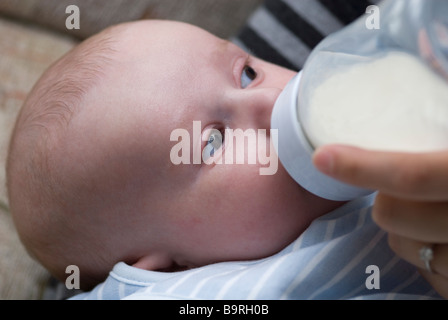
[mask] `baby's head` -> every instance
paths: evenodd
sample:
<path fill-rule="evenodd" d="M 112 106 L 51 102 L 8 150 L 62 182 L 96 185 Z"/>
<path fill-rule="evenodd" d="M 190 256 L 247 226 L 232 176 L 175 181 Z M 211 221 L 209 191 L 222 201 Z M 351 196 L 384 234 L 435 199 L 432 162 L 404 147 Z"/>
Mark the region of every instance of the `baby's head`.
<path fill-rule="evenodd" d="M 33 88 L 18 118 L 11 142 L 7 168 L 8 188 L 11 211 L 21 239 L 31 254 L 61 280 L 66 276 L 65 270 L 68 265 L 78 265 L 84 289 L 103 280 L 114 264 L 120 261 L 148 270 L 166 270 L 178 267 L 194 267 L 220 261 L 257 259 L 268 256 L 280 250 L 301 234 L 313 219 L 339 205 L 312 195 L 295 183 L 280 166 L 274 175 L 260 175 L 260 164 L 209 164 L 205 163 L 175 164 L 170 156 L 178 140 L 173 141 L 171 133 L 176 129 L 185 129 L 192 137 L 187 149 L 189 158 L 208 143 L 202 135 L 210 129 L 267 129 L 267 143 L 257 147 L 268 149 L 271 110 L 280 91 L 295 73 L 249 56 L 239 48 L 196 27 L 178 22 L 140 21 L 112 27 L 84 42 L 52 66 Z M 194 121 L 200 124 L 200 136 L 193 134 Z M 234 147 L 244 150 L 245 142 Z"/>

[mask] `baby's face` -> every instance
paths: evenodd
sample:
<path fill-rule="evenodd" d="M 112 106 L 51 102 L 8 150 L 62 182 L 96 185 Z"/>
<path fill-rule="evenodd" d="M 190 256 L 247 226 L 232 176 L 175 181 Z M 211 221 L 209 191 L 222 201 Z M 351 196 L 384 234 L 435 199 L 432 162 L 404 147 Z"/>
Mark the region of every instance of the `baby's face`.
<path fill-rule="evenodd" d="M 275 174 L 261 175 L 259 169 L 269 164 L 249 163 L 248 158 L 241 164 L 196 163 L 192 157 L 201 153 L 207 145 L 207 130 L 213 128 L 224 133 L 224 129 L 267 129 L 266 143 L 259 146 L 259 155 L 273 153 L 270 143 L 270 116 L 275 101 L 282 89 L 295 73 L 252 57 L 236 46 L 195 27 L 179 23 L 159 22 L 140 22 L 133 25 L 121 36 L 116 65 L 105 75 L 103 82 L 86 97 L 85 104 L 94 108 L 84 108 L 72 121 L 75 146 L 79 146 L 84 158 L 108 168 L 109 175 L 101 176 L 105 190 L 119 187 L 119 192 L 130 204 L 121 215 L 110 217 L 109 225 L 117 227 L 131 225 L 131 234 L 117 232 L 110 236 L 120 238 L 120 242 L 131 242 L 141 260 L 134 265 L 152 270 L 169 267 L 171 263 L 186 266 L 197 266 L 219 261 L 262 258 L 275 253 L 300 235 L 312 220 L 339 205 L 317 197 L 304 190 L 291 179 L 279 163 Z M 173 163 L 173 155 L 182 156 L 187 151 L 190 163 Z M 235 152 L 249 153 L 247 144 L 235 144 Z M 189 134 L 188 140 L 172 134 L 177 129 Z M 183 149 L 172 152 L 182 142 Z M 271 167 L 276 164 L 271 158 Z"/>

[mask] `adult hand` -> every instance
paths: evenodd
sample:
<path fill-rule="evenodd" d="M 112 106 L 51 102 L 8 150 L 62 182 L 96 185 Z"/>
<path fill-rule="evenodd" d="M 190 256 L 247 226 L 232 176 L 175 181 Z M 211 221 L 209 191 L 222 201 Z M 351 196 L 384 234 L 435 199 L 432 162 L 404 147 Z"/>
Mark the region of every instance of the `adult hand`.
<path fill-rule="evenodd" d="M 324 173 L 339 180 L 355 185 L 378 191 L 372 213 L 374 221 L 389 234 L 389 243 L 391 248 L 401 257 L 419 268 L 422 274 L 440 295 L 448 299 L 448 151 L 427 153 L 405 153 L 369 151 L 359 148 L 337 145 L 328 145 L 320 148 L 315 152 L 313 161 L 317 168 Z M 425 246 L 432 247 L 434 256 L 430 263 L 431 272 L 428 271 L 423 260 L 421 261 L 419 251 Z"/>

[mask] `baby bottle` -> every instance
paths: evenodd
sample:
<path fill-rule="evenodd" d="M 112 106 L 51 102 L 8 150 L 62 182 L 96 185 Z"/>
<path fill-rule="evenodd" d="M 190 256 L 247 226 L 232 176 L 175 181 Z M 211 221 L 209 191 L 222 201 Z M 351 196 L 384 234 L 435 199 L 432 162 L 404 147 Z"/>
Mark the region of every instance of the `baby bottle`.
<path fill-rule="evenodd" d="M 271 129 L 278 129 L 278 142 L 275 147 L 281 163 L 296 182 L 309 191 L 323 198 L 342 201 L 369 194 L 373 190 L 366 190 L 337 181 L 319 172 L 312 164 L 312 155 L 315 149 L 325 144 L 335 143 L 356 146 L 371 150 L 409 152 L 425 152 L 448 149 L 448 0 L 387 0 L 372 8 L 374 16 L 366 14 L 345 28 L 324 39 L 313 51 L 307 60 L 302 71 L 289 82 L 276 101 L 271 117 Z"/>

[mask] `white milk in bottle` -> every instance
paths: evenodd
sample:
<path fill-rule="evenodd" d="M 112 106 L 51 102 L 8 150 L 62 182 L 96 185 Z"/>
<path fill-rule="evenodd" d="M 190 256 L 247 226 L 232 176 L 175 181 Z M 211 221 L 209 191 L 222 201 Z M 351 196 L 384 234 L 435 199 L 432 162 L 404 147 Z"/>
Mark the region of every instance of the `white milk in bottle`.
<path fill-rule="evenodd" d="M 300 114 L 307 137 L 315 148 L 329 143 L 341 143 L 375 150 L 413 152 L 421 152 L 448 149 L 448 87 L 444 79 L 430 69 L 418 58 L 404 52 L 392 51 L 379 58 L 364 63 L 360 62 L 341 70 L 326 79 L 310 93 L 309 107 Z M 322 54 L 335 54 L 323 52 Z"/>

